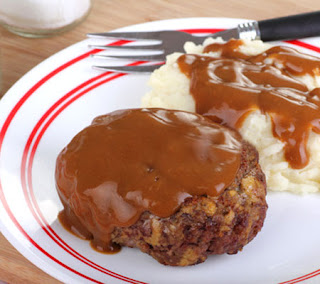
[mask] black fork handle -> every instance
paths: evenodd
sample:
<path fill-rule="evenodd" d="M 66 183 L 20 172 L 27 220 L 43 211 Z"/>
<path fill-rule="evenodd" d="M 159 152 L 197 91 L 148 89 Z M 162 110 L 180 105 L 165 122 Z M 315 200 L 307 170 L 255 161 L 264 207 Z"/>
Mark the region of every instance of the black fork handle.
<path fill-rule="evenodd" d="M 263 41 L 267 41 L 287 39 L 292 39 L 308 37 L 316 36 L 320 36 L 320 11 L 316 11 L 314 12 L 301 14 L 285 17 L 278 18 L 259 21 L 258 23 L 260 31 L 260 36 Z"/>

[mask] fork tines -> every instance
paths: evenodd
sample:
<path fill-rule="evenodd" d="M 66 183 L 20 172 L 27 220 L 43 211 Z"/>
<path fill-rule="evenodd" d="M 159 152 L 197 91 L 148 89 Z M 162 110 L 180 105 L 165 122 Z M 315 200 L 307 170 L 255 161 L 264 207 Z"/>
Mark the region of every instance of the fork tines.
<path fill-rule="evenodd" d="M 94 69 L 105 71 L 110 71 L 120 73 L 142 74 L 148 74 L 159 68 L 162 65 L 147 65 L 141 66 L 137 65 L 139 66 L 93 66 Z"/>
<path fill-rule="evenodd" d="M 134 40 L 158 40 L 161 32 L 107 32 L 105 33 L 88 33 L 87 35 L 88 37 L 103 38 L 117 39 Z"/>
<path fill-rule="evenodd" d="M 153 50 L 160 51 L 162 50 L 157 48 L 161 48 L 162 45 L 160 44 L 154 44 L 152 45 L 129 45 L 131 46 L 125 45 L 106 45 L 108 46 L 102 45 L 89 45 L 89 47 L 99 49 L 104 49 L 109 50 L 107 49 L 114 50 L 130 50 L 128 51 L 135 50 Z"/>
<path fill-rule="evenodd" d="M 163 54 L 142 55 L 115 55 L 97 54 L 92 54 L 91 56 L 95 58 L 106 59 L 119 59 L 126 60 L 145 61 L 160 61 L 165 60 L 165 55 Z"/>
<path fill-rule="evenodd" d="M 110 54 L 93 54 L 92 57 L 102 59 L 116 59 L 140 61 L 164 61 L 166 56 L 161 37 L 162 32 L 118 32 L 96 33 L 89 33 L 87 37 L 96 38 L 102 38 L 124 40 L 139 40 L 150 41 L 146 44 L 132 43 L 130 42 L 123 44 L 115 42 L 109 45 L 99 45 L 93 44 L 89 45 L 90 48 L 105 50 L 109 52 L 120 52 L 122 53 Z M 162 63 L 155 65 L 133 66 L 93 66 L 95 69 L 126 73 L 149 73 L 160 67 Z"/>

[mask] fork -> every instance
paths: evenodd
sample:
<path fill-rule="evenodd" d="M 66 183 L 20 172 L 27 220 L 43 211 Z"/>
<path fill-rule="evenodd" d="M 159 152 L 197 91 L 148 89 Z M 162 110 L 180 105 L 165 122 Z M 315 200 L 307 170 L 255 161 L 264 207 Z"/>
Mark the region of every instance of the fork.
<path fill-rule="evenodd" d="M 232 38 L 236 38 L 253 40 L 260 39 L 264 41 L 268 41 L 290 39 L 300 38 L 320 35 L 320 11 L 307 13 L 290 16 L 259 21 L 253 21 L 240 24 L 235 28 L 203 36 L 195 36 L 186 32 L 176 31 L 127 32 L 88 33 L 87 37 L 104 38 L 133 41 L 140 40 L 149 41 L 149 44 L 139 45 L 90 45 L 90 47 L 103 50 L 122 51 L 130 51 L 135 53 L 137 50 L 145 54 L 136 54 L 106 55 L 94 54 L 93 57 L 107 59 L 119 59 L 139 61 L 144 61 L 140 64 L 150 61 L 155 61 L 159 63 L 152 65 L 142 65 L 134 64 L 123 66 L 92 66 L 96 69 L 124 73 L 150 73 L 162 65 L 167 55 L 176 52 L 184 52 L 183 46 L 185 42 L 190 41 L 196 44 L 202 44 L 205 39 L 209 37 L 215 38 L 220 37 L 226 41 Z"/>

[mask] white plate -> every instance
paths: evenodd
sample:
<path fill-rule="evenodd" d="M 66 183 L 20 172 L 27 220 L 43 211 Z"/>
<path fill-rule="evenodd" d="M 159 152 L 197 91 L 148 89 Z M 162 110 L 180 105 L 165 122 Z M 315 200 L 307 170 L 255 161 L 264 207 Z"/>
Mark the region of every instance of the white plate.
<path fill-rule="evenodd" d="M 70 140 L 79 131 L 90 123 L 94 117 L 121 108 L 139 107 L 141 96 L 146 92 L 148 75 L 118 75 L 110 73 L 103 73 L 90 69 L 95 59 L 89 58 L 88 39 L 70 47 L 49 58 L 29 72 L 10 89 L 0 102 L 0 201 L 1 231 L 6 237 L 26 258 L 51 275 L 64 282 L 72 283 L 87 282 L 118 283 L 122 282 L 137 283 L 147 282 L 157 283 L 295 283 L 303 281 L 320 283 L 320 246 L 318 245 L 320 237 L 320 195 L 295 196 L 291 194 L 269 193 L 268 198 L 269 208 L 263 231 L 237 255 L 210 256 L 204 264 L 184 268 L 163 266 L 147 255 L 135 249 L 123 248 L 121 252 L 115 255 L 99 254 L 91 249 L 88 242 L 79 239 L 64 230 L 57 220 L 57 214 L 62 207 L 55 189 L 54 172 L 56 155 Z M 206 32 L 233 27 L 243 20 L 220 18 L 194 18 L 154 22 L 128 27 L 122 30 L 189 29 L 196 33 Z M 293 43 L 302 46 L 304 51 L 316 54 L 320 51 L 320 38 L 313 38 Z"/>

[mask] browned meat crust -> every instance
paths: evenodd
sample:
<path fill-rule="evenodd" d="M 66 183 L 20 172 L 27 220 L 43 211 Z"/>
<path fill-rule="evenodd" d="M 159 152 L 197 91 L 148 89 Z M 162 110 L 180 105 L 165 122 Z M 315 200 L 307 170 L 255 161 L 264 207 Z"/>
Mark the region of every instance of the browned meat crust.
<path fill-rule="evenodd" d="M 266 194 L 266 186 L 265 177 L 258 163 L 258 154 L 254 147 L 244 141 L 242 152 L 240 169 L 234 182 L 219 197 L 197 196 L 186 199 L 178 211 L 169 218 L 160 218 L 147 212 L 143 213 L 141 217 L 137 223 L 127 228 L 116 228 L 113 232 L 112 237 L 113 241 L 121 245 L 138 248 L 142 251 L 148 253 L 162 264 L 176 266 L 184 266 L 204 262 L 209 254 L 235 254 L 254 238 L 261 229 L 266 215 L 267 205 L 265 198 Z"/>

